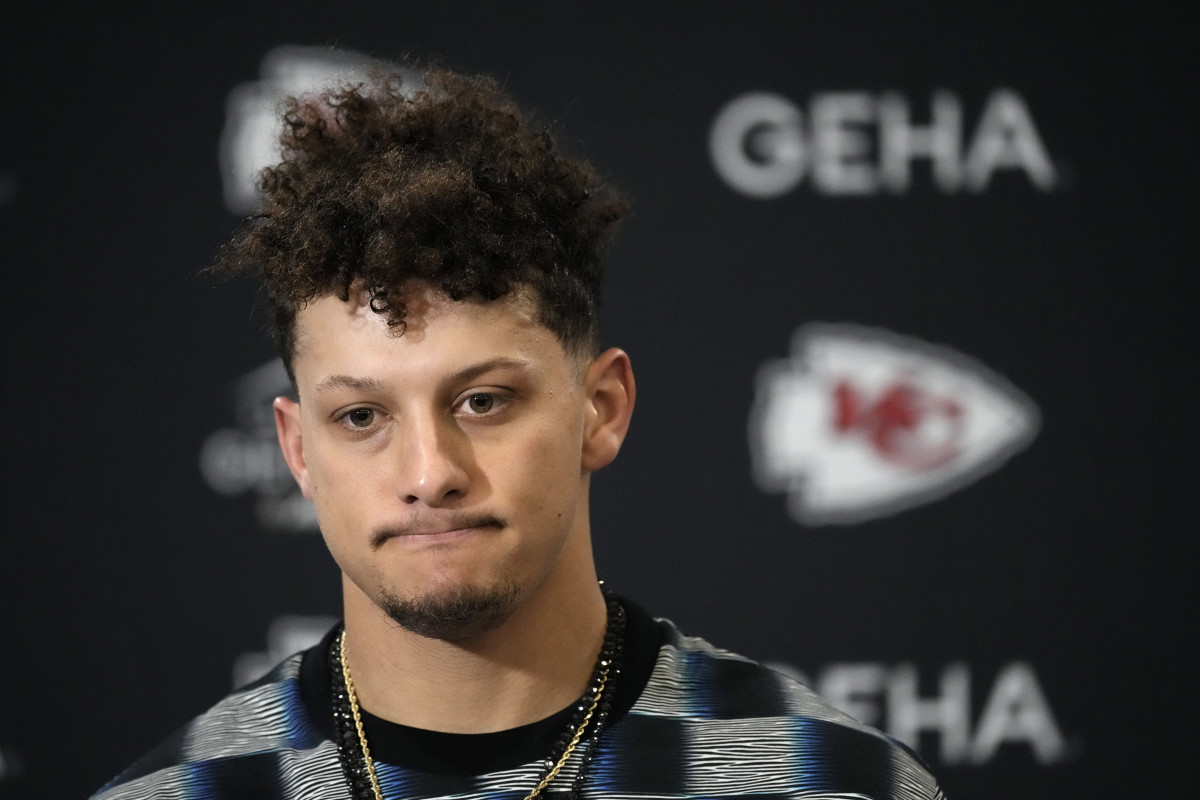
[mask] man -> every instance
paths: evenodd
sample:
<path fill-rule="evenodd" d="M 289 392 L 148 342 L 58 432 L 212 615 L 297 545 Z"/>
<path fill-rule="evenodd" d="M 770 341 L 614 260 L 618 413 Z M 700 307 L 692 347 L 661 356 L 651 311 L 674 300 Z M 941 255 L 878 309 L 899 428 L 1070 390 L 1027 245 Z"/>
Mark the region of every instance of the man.
<path fill-rule="evenodd" d="M 260 682 L 231 694 L 108 785 L 99 798 L 172 797 L 531 797 L 562 793 L 600 797 L 763 796 L 941 798 L 933 779 L 903 747 L 850 719 L 785 677 L 695 639 L 604 590 L 595 577 L 588 509 L 590 474 L 614 460 L 628 429 L 636 392 L 630 361 L 622 350 L 599 348 L 599 302 L 603 253 L 625 206 L 586 163 L 566 157 L 491 81 L 431 69 L 415 92 L 388 74 L 318 97 L 290 101 L 284 138 L 285 161 L 262 176 L 266 204 L 220 255 L 222 268 L 261 270 L 281 355 L 298 395 L 274 401 L 280 448 L 303 493 L 315 504 L 323 536 L 343 575 L 344 621 L 316 647 L 288 659 Z"/>

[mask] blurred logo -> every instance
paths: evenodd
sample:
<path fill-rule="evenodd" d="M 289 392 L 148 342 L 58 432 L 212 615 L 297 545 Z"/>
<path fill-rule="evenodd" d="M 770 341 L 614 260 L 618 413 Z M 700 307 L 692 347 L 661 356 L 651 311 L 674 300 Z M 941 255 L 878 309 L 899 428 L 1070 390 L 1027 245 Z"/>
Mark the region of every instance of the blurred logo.
<path fill-rule="evenodd" d="M 259 652 L 246 652 L 236 657 L 233 668 L 233 688 L 240 688 L 264 676 L 275 666 L 287 657 L 316 645 L 338 620 L 333 616 L 312 616 L 284 615 L 275 619 L 269 624 L 266 636 L 266 650 Z"/>
<path fill-rule="evenodd" d="M 318 532 L 314 506 L 303 497 L 284 460 L 277 441 L 272 404 L 274 397 L 291 394 L 290 382 L 280 359 L 274 359 L 233 382 L 230 393 L 238 426 L 222 428 L 209 435 L 200 451 L 200 471 L 207 485 L 220 494 L 231 497 L 250 492 L 255 494 L 258 521 L 265 529 L 283 532 Z"/>
<path fill-rule="evenodd" d="M 777 197 L 792 191 L 809 175 L 813 189 L 826 195 L 871 195 L 883 192 L 906 193 L 912 185 L 913 161 L 929 161 L 933 184 L 943 193 L 982 192 L 990 186 L 997 171 L 1021 172 L 1034 188 L 1048 192 L 1060 186 L 1060 175 L 1051 161 L 1024 98 L 1012 89 L 1000 88 L 991 92 L 969 137 L 964 126 L 963 104 L 955 93 L 945 89 L 933 92 L 928 123 L 913 123 L 909 101 L 899 93 L 833 92 L 813 94 L 806 112 L 788 98 L 773 93 L 753 92 L 737 96 L 719 111 L 710 130 L 709 152 L 716 171 L 733 190 L 758 200 Z"/>
<path fill-rule="evenodd" d="M 22 759 L 15 749 L 0 747 L 0 781 L 16 781 L 24 775 L 24 765 Z"/>
<path fill-rule="evenodd" d="M 268 51 L 261 64 L 259 80 L 240 84 L 231 91 L 226 104 L 226 120 L 220 143 L 220 162 L 225 203 L 228 210 L 239 215 L 254 212 L 259 204 L 257 178 L 261 170 L 281 162 L 279 137 L 282 132 L 281 101 L 286 97 L 315 92 L 360 78 L 364 66 L 374 61 L 366 56 L 352 51 L 318 47 L 283 45 Z M 405 74 L 406 80 L 417 80 L 417 74 L 389 64 L 390 68 Z"/>
<path fill-rule="evenodd" d="M 999 375 L 960 353 L 886 331 L 850 325 L 813 324 L 800 328 L 793 338 L 791 358 L 767 363 L 760 370 L 750 424 L 750 439 L 755 481 L 766 492 L 787 492 L 790 515 L 803 525 L 850 524 L 887 515 L 940 498 L 993 471 L 1035 438 L 1040 416 L 1033 403 Z"/>
<path fill-rule="evenodd" d="M 981 766 L 991 762 L 1004 747 L 1026 749 L 1040 765 L 1049 765 L 1077 757 L 1083 746 L 1064 737 L 1033 666 L 1029 662 L 1017 661 L 1002 665 L 992 682 L 983 705 L 977 710 L 972 707 L 972 670 L 966 662 L 953 662 L 941 669 L 935 693 L 923 694 L 919 687 L 927 685 L 913 662 L 903 662 L 892 666 L 879 662 L 836 663 L 825 666 L 814 681 L 787 663 L 767 663 L 771 667 L 809 686 L 830 703 L 865 724 L 880 728 L 924 755 L 930 736 L 938 737 L 937 759 L 947 766 Z"/>
<path fill-rule="evenodd" d="M 16 197 L 18 185 L 17 179 L 14 174 L 7 172 L 0 172 L 0 207 L 6 206 L 12 203 Z"/>

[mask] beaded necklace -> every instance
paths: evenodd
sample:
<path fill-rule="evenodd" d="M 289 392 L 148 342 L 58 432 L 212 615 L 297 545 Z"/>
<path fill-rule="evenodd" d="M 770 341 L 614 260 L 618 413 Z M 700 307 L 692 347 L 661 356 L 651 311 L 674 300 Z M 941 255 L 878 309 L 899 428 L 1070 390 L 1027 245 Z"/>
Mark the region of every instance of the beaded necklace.
<path fill-rule="evenodd" d="M 620 659 L 624 641 L 625 611 L 618 601 L 605 590 L 607 617 L 605 638 L 586 691 L 577 703 L 570 723 L 545 761 L 541 779 L 524 800 L 535 800 L 558 775 L 576 750 L 582 750 L 582 760 L 568 793 L 569 800 L 577 800 L 595 753 L 599 738 L 607 723 L 620 670 Z M 353 797 L 357 800 L 384 800 L 364 731 L 353 680 L 345 653 L 345 628 L 330 646 L 329 661 L 333 695 L 333 711 L 337 750 Z"/>

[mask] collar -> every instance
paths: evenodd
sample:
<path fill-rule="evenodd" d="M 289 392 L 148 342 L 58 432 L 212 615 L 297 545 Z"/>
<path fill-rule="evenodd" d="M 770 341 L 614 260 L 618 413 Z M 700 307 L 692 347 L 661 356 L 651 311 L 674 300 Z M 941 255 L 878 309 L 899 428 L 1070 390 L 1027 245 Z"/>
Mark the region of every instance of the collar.
<path fill-rule="evenodd" d="M 364 728 L 374 759 L 391 765 L 431 773 L 477 775 L 515 767 L 544 758 L 552 749 L 571 717 L 574 703 L 541 721 L 503 731 L 477 734 L 460 734 L 431 731 L 390 722 L 362 710 Z M 616 684 L 608 726 L 615 725 L 629 712 L 648 682 L 663 640 L 664 631 L 645 610 L 625 598 L 618 598 L 626 613 L 625 639 L 621 673 Z M 327 655 L 341 627 L 339 623 L 317 645 L 304 653 L 300 673 L 301 694 L 311 720 L 326 739 L 333 740 L 331 683 Z"/>

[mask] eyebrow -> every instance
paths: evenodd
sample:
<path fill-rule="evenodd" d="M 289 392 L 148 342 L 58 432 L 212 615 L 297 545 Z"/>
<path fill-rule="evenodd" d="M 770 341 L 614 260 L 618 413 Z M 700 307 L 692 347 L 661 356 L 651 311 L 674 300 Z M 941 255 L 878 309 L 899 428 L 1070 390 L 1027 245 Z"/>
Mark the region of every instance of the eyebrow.
<path fill-rule="evenodd" d="M 341 374 L 329 375 L 317 383 L 314 389 L 317 394 L 326 394 L 342 389 L 347 389 L 365 392 L 382 392 L 385 387 L 383 382 L 371 377 L 360 377 Z M 496 369 L 525 369 L 531 365 L 532 361 L 505 357 L 497 357 L 464 368 L 448 376 L 446 381 L 452 383 L 469 381 L 481 375 Z"/>
<path fill-rule="evenodd" d="M 375 379 L 367 377 L 359 377 L 335 374 L 327 377 L 316 384 L 315 389 L 316 394 L 326 394 L 341 389 L 347 389 L 370 392 L 379 392 L 383 387 L 382 383 Z"/>
<path fill-rule="evenodd" d="M 448 377 L 449 382 L 457 382 L 468 381 L 495 369 L 524 369 L 530 366 L 532 362 L 528 360 L 505 357 L 498 357 L 462 369 Z"/>

